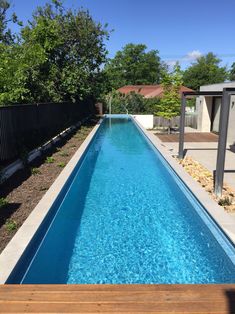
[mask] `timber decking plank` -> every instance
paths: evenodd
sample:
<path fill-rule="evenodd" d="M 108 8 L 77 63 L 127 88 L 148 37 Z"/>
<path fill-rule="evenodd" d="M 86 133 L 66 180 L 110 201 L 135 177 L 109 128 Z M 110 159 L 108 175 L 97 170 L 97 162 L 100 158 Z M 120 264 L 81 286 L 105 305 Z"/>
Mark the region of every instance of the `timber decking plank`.
<path fill-rule="evenodd" d="M 49 302 L 76 302 L 85 303 L 89 302 L 93 303 L 98 302 L 106 303 L 113 302 L 173 302 L 179 302 L 194 301 L 203 302 L 212 300 L 216 299 L 216 301 L 224 301 L 224 291 L 213 291 L 208 292 L 202 291 L 158 291 L 157 293 L 153 291 L 125 291 L 125 293 L 122 291 L 92 291 L 88 292 L 80 291 L 79 293 L 75 292 L 67 292 L 63 293 L 55 292 L 41 292 L 37 291 L 31 292 L 27 291 L 8 292 L 4 292 L 0 294 L 0 303 L 7 302 L 44 302 L 45 300 Z M 230 298 L 235 301 L 235 289 Z"/>
<path fill-rule="evenodd" d="M 0 305 L 0 313 L 9 313 L 16 312 L 20 313 L 24 312 L 29 313 L 77 313 L 101 312 L 102 313 L 115 311 L 118 312 L 124 312 L 126 311 L 133 312 L 137 311 L 146 313 L 150 312 L 159 313 L 163 312 L 176 313 L 180 313 L 188 311 L 188 313 L 192 312 L 205 313 L 205 312 L 212 313 L 218 313 L 225 312 L 229 310 L 227 302 L 221 302 L 211 301 L 209 302 L 205 302 L 198 304 L 198 302 L 188 302 L 180 303 L 176 302 L 172 303 L 165 302 L 159 303 L 124 303 L 103 303 L 99 302 L 95 303 L 50 303 L 46 302 L 42 303 L 6 303 Z"/>
<path fill-rule="evenodd" d="M 136 313 L 156 313 L 167 314 L 172 313 L 207 314 L 230 314 L 235 313 L 235 285 L 226 285 L 0 285 L 0 313 Z"/>
<path fill-rule="evenodd" d="M 173 284 L 93 284 L 79 284 L 75 285 L 71 284 L 32 284 L 34 285 L 28 284 L 19 285 L 17 284 L 8 284 L 4 285 L 0 285 L 0 292 L 7 291 L 60 291 L 64 292 L 69 291 L 180 291 L 178 290 L 184 291 L 188 290 L 195 291 L 199 290 L 210 291 L 212 289 L 217 291 L 221 290 L 230 289 L 235 289 L 235 284 Z"/>

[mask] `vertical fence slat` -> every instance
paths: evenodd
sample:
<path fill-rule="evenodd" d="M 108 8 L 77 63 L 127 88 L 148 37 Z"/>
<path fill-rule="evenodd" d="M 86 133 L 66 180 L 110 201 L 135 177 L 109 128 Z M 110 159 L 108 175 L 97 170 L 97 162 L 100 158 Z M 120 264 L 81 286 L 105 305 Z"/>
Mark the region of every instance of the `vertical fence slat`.
<path fill-rule="evenodd" d="M 9 160 L 19 157 L 24 153 L 33 149 L 41 145 L 64 129 L 80 121 L 87 116 L 94 112 L 94 105 L 92 101 L 86 100 L 78 103 L 71 103 L 67 102 L 61 103 L 47 103 L 23 105 L 16 105 L 4 107 L 0 107 L 0 164 Z"/>
<path fill-rule="evenodd" d="M 155 116 L 154 119 L 154 126 L 157 127 L 161 127 L 166 128 L 170 125 L 171 128 L 175 128 L 174 127 L 178 128 L 180 123 L 180 117 L 178 116 L 171 118 L 169 124 L 169 120 L 163 117 L 157 116 Z M 197 126 L 197 115 L 193 114 L 195 115 L 186 115 L 185 120 L 185 126 L 195 128 L 196 130 Z"/>

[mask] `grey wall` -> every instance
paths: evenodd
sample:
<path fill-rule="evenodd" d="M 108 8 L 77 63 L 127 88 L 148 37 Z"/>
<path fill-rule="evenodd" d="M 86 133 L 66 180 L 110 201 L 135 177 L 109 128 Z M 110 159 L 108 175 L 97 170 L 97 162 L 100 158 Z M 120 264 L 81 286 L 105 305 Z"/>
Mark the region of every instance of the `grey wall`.
<path fill-rule="evenodd" d="M 229 119 L 228 130 L 227 143 L 232 145 L 235 144 L 235 96 L 231 96 L 230 111 Z"/>

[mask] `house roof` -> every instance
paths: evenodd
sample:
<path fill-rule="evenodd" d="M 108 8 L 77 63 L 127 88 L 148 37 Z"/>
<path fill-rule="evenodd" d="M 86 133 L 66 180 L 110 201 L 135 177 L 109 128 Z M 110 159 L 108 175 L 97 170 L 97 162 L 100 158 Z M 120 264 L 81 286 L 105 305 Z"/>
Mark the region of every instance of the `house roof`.
<path fill-rule="evenodd" d="M 146 98 L 161 97 L 163 93 L 163 86 L 161 85 L 126 85 L 128 86 L 124 86 L 118 89 L 119 92 L 125 94 L 129 94 L 130 92 L 134 92 L 140 94 Z M 193 91 L 193 90 L 184 86 L 181 86 L 180 89 L 180 93 L 187 91 Z"/>

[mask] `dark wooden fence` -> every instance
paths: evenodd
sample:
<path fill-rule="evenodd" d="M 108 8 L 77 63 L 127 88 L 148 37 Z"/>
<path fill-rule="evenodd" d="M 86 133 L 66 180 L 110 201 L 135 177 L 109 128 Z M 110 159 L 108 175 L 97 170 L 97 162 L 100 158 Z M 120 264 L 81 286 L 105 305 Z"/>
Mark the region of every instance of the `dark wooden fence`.
<path fill-rule="evenodd" d="M 171 118 L 169 124 L 169 120 L 162 117 L 159 117 L 155 116 L 154 119 L 154 126 L 157 127 L 166 127 L 166 128 L 170 125 L 171 128 L 178 127 L 179 127 L 180 123 L 180 118 L 179 116 Z M 185 115 L 185 126 L 191 127 L 193 128 L 197 128 L 197 115 L 195 114 Z"/>
<path fill-rule="evenodd" d="M 0 107 L 0 165 L 5 164 L 6 161 L 12 160 L 25 154 L 31 150 L 43 144 L 60 132 L 73 124 L 81 120 L 92 113 L 94 108 L 91 101 L 85 101 L 78 103 L 71 103 L 67 102 L 61 103 L 50 103 L 30 104 L 6 106 Z"/>

